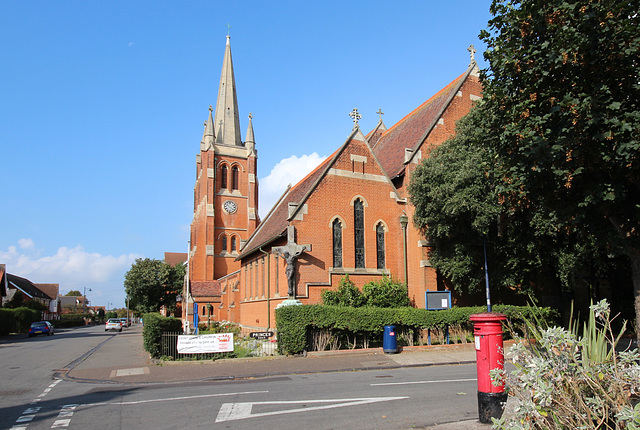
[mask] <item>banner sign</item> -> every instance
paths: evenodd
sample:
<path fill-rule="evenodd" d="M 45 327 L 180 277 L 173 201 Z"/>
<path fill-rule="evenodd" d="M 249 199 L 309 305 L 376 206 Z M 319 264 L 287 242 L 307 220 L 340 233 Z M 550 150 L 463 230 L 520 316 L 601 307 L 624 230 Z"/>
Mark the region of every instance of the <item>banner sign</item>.
<path fill-rule="evenodd" d="M 272 332 L 251 332 L 250 335 L 251 338 L 265 340 L 263 339 L 267 339 L 273 337 L 274 333 Z"/>
<path fill-rule="evenodd" d="M 233 333 L 217 333 L 219 334 L 196 335 L 178 335 L 177 351 L 181 354 L 206 353 L 223 352 L 233 352 L 234 348 Z"/>

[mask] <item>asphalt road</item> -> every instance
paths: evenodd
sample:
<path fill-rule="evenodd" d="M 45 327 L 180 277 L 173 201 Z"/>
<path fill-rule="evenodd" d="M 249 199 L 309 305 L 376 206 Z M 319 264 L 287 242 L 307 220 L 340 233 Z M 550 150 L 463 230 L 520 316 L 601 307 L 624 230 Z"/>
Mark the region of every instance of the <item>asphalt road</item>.
<path fill-rule="evenodd" d="M 133 334 L 107 334 L 101 326 L 60 333 L 52 337 L 20 340 L 14 344 L 0 343 L 0 429 L 64 429 L 189 429 L 193 428 L 244 429 L 268 428 L 287 429 L 402 429 L 430 427 L 436 424 L 477 418 L 475 365 L 436 366 L 283 376 L 248 380 L 163 384 L 95 384 L 53 379 L 56 369 L 64 368 L 96 348 L 118 360 L 118 348 L 127 348 L 127 339 L 135 340 Z"/>

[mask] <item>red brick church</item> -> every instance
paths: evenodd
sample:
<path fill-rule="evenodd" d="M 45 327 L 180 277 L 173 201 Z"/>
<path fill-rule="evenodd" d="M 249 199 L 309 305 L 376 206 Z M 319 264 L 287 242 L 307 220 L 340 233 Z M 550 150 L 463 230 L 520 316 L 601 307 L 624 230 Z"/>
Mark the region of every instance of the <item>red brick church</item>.
<path fill-rule="evenodd" d="M 429 264 L 429 242 L 412 224 L 414 209 L 408 200 L 408 184 L 417 165 L 432 149 L 453 135 L 456 121 L 468 113 L 472 105 L 483 94 L 474 57 L 466 71 L 391 127 L 387 129 L 381 118 L 374 129 L 365 134 L 359 127 L 357 109 L 350 113 L 355 125 L 341 146 L 337 141 L 335 152 L 297 184 L 290 186 L 261 222 L 258 213 L 257 150 L 250 115 L 245 140 L 241 139 L 236 92 L 229 36 L 226 45 L 215 113 L 210 109 L 196 161 L 197 167 L 187 280 L 183 297 L 183 319 L 188 330 L 201 322 L 226 320 L 238 323 L 244 327 L 261 330 L 275 327 L 275 308 L 286 300 L 296 300 L 304 304 L 319 303 L 322 290 L 336 288 L 346 274 L 358 287 L 387 275 L 407 283 L 410 297 L 417 307 L 425 308 L 425 292 L 446 289 L 443 281 Z"/>

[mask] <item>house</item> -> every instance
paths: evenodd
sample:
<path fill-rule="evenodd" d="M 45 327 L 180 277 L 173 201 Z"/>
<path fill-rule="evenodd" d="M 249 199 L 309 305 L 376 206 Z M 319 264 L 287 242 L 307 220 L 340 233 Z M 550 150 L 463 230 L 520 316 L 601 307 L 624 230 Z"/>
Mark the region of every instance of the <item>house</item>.
<path fill-rule="evenodd" d="M 6 276 L 6 296 L 1 298 L 3 306 L 10 302 L 18 300 L 22 302 L 37 301 L 43 304 L 48 309 L 42 312 L 42 320 L 49 320 L 58 319 L 60 314 L 57 299 L 57 295 L 52 287 L 47 283 L 43 289 L 37 287 L 44 284 L 35 284 L 25 278 L 19 277 L 5 272 Z"/>
<path fill-rule="evenodd" d="M 233 321 L 247 328 L 262 330 L 275 327 L 275 308 L 292 300 L 298 303 L 318 303 L 323 289 L 335 289 L 346 274 L 360 289 L 365 283 L 389 276 L 407 283 L 410 297 L 417 307 L 425 308 L 425 291 L 446 290 L 446 282 L 429 263 L 430 243 L 412 223 L 414 209 L 408 198 L 408 185 L 417 166 L 437 146 L 455 134 L 455 123 L 465 115 L 482 95 L 478 68 L 471 49 L 471 62 L 464 72 L 389 129 L 380 118 L 375 128 L 365 134 L 359 127 L 360 114 L 355 109 L 350 113 L 355 125 L 346 138 L 324 162 L 295 185 L 289 187 L 262 222 L 257 218 L 257 153 L 251 116 L 244 143 L 240 139 L 229 37 L 227 39 L 214 122 L 211 107 L 196 160 L 197 176 L 194 191 L 194 217 L 191 227 L 191 242 L 183 317 L 187 330 L 203 316 L 203 305 L 211 303 L 212 319 Z"/>

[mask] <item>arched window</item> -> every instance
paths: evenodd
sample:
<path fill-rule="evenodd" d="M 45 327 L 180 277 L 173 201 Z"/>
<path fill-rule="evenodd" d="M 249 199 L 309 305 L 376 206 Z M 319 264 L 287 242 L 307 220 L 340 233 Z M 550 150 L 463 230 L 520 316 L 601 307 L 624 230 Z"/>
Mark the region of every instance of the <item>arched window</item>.
<path fill-rule="evenodd" d="M 239 188 L 239 171 L 237 166 L 233 166 L 232 171 L 232 190 L 238 190 Z"/>
<path fill-rule="evenodd" d="M 203 304 L 202 309 L 202 314 L 205 315 L 206 315 L 206 308 Z"/>
<path fill-rule="evenodd" d="M 377 259 L 377 269 L 385 269 L 385 246 L 384 227 L 382 223 L 378 223 L 376 227 L 376 237 Z"/>
<path fill-rule="evenodd" d="M 222 189 L 226 189 L 227 187 L 227 183 L 228 169 L 226 165 L 222 165 L 221 170 L 221 187 Z"/>
<path fill-rule="evenodd" d="M 225 252 L 227 251 L 227 236 L 225 235 L 223 235 L 221 239 L 222 245 L 222 251 Z"/>
<path fill-rule="evenodd" d="M 333 267 L 342 267 L 342 225 L 339 219 L 336 218 L 332 223 L 333 239 Z"/>
<path fill-rule="evenodd" d="M 232 236 L 231 239 L 231 252 L 235 252 L 237 249 L 237 241 L 236 236 Z"/>
<path fill-rule="evenodd" d="M 358 199 L 354 203 L 354 218 L 355 252 L 355 268 L 365 268 L 365 257 L 364 234 L 364 206 L 362 200 Z"/>

